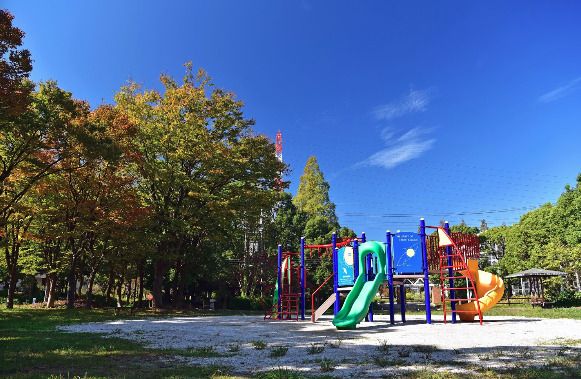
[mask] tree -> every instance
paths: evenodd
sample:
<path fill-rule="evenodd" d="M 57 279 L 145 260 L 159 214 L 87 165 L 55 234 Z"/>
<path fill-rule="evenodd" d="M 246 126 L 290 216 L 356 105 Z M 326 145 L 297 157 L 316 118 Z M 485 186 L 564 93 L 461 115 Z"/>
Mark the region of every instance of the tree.
<path fill-rule="evenodd" d="M 32 69 L 32 59 L 28 50 L 20 48 L 25 33 L 12 25 L 13 15 L 7 11 L 0 9 L 0 128 L 4 130 L 4 123 L 6 119 L 14 117 L 24 112 L 28 105 L 30 100 L 29 96 L 33 88 L 32 83 L 26 80 L 29 76 Z"/>
<path fill-rule="evenodd" d="M 96 141 L 89 150 L 85 144 L 86 140 L 67 139 L 67 152 L 59 162 L 59 170 L 37 182 L 25 198 L 31 209 L 35 219 L 33 223 L 35 239 L 40 241 L 37 251 L 42 252 L 43 268 L 47 275 L 47 302 L 50 307 L 54 302 L 54 292 L 56 279 L 59 274 L 66 274 L 68 280 L 67 307 L 74 307 L 78 280 L 82 284 L 86 269 L 89 279 L 89 304 L 96 271 L 107 249 L 111 248 L 112 236 L 122 231 L 128 232 L 124 226 L 134 220 L 133 214 L 141 208 L 134 187 L 135 179 L 123 171 L 128 162 L 126 157 L 122 156 L 123 146 L 121 142 L 127 132 L 126 123 L 119 123 L 115 116 L 110 116 L 112 110 L 100 108 L 85 117 L 83 125 Z M 102 149 L 98 155 L 94 152 L 105 144 L 107 149 Z M 123 239 L 129 240 L 131 236 L 127 232 Z"/>
<path fill-rule="evenodd" d="M 450 231 L 455 233 L 472 234 L 477 234 L 479 233 L 479 229 L 477 227 L 473 227 L 469 226 L 462 220 L 460 224 L 456 225 L 452 225 L 450 228 Z"/>
<path fill-rule="evenodd" d="M 232 229 L 234 220 L 245 218 L 248 213 L 259 214 L 261 209 L 271 209 L 276 201 L 275 189 L 279 175 L 286 167 L 275 159 L 274 144 L 265 137 L 254 135 L 250 129 L 254 121 L 244 118 L 241 102 L 235 99 L 233 94 L 214 87 L 206 73 L 201 70 L 194 76 L 188 64 L 186 74 L 181 85 L 168 76 L 161 76 L 164 92 L 151 91 L 139 92 L 138 85 L 132 84 L 123 88 L 116 96 L 116 109 L 125 114 L 137 128 L 132 148 L 137 155 L 135 170 L 139 177 L 137 184 L 144 204 L 152 210 L 151 234 L 155 239 L 156 250 L 153 259 L 154 268 L 152 290 L 155 306 L 164 306 L 163 286 L 171 267 L 173 274 L 173 289 L 169 284 L 165 291 L 166 299 L 171 301 L 171 295 L 179 302 L 183 300 L 187 282 L 186 270 L 196 254 L 202 254 L 203 243 L 213 239 L 223 239 Z"/>
<path fill-rule="evenodd" d="M 8 285 L 7 308 L 12 310 L 14 303 L 14 297 L 19 271 L 19 262 L 21 247 L 31 223 L 32 217 L 22 208 L 20 212 L 13 208 L 3 226 L 4 226 L 3 234 L 4 238 L 0 241 L 4 249 L 4 254 L 6 261 L 7 272 L 9 279 Z"/>
<path fill-rule="evenodd" d="M 482 219 L 480 222 L 480 228 L 479 228 L 481 232 L 484 232 L 489 229 L 488 225 L 485 219 Z"/>
<path fill-rule="evenodd" d="M 36 184 L 54 174 L 77 169 L 85 163 L 78 157 L 93 155 L 93 149 L 99 145 L 98 137 L 86 118 L 89 113 L 88 104 L 73 99 L 71 94 L 59 88 L 55 82 L 40 83 L 38 90 L 31 95 L 31 101 L 25 112 L 15 117 L 0 130 L 0 161 L 1 165 L 0 176 L 0 228 L 6 228 L 15 212 L 20 213 L 23 208 L 22 201 Z M 6 251 L 8 263 L 15 266 L 8 269 L 9 273 L 17 273 L 18 255 L 12 256 Z M 16 243 L 18 241 L 2 241 L 5 246 Z M 15 255 L 19 250 L 11 250 Z M 9 283 L 17 283 L 11 278 Z"/>
<path fill-rule="evenodd" d="M 499 263 L 500 270 L 505 273 L 511 273 L 535 267 L 547 268 L 560 270 L 568 273 L 567 284 L 581 291 L 581 282 L 580 278 L 581 270 L 581 241 L 579 229 L 581 225 L 581 175 L 578 175 L 576 187 L 566 186 L 564 191 L 555 204 L 548 203 L 523 215 L 518 223 L 509 227 L 493 228 L 484 234 L 486 238 L 493 237 L 488 235 L 499 232 L 505 238 L 506 244 L 505 253 Z M 554 294 L 559 288 L 559 284 L 553 280 L 548 290 Z"/>
<path fill-rule="evenodd" d="M 506 226 L 492 227 L 484 231 L 479 235 L 481 250 L 481 255 L 480 266 L 484 269 L 490 266 L 490 262 L 497 262 L 504 257 L 506 250 L 506 237 L 509 232 L 510 228 Z"/>
<path fill-rule="evenodd" d="M 276 215 L 274 219 L 274 225 L 270 235 L 271 240 L 270 245 L 273 250 L 276 249 L 277 244 L 281 244 L 285 250 L 292 251 L 298 251 L 301 237 L 304 236 L 304 231 L 308 218 L 307 214 L 301 211 L 294 205 L 292 195 L 286 192 L 281 194 L 281 199 L 278 203 L 276 209 Z"/>
<path fill-rule="evenodd" d="M 320 217 L 326 219 L 329 226 L 332 226 L 335 230 L 338 226 L 338 220 L 335 211 L 335 204 L 330 201 L 329 193 L 330 185 L 326 182 L 318 164 L 317 160 L 315 156 L 308 157 L 308 159 L 301 177 L 297 193 L 293 200 L 293 202 L 300 211 L 306 213 L 309 218 Z"/>

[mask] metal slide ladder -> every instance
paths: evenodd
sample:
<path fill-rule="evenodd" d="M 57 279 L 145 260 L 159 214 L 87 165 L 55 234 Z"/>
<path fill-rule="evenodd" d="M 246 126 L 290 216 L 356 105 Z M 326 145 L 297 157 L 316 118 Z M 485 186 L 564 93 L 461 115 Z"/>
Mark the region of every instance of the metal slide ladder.
<path fill-rule="evenodd" d="M 440 267 L 440 284 L 442 291 L 442 301 L 444 320 L 445 324 L 447 321 L 447 313 L 449 312 L 453 315 L 456 313 L 473 313 L 473 311 L 463 311 L 455 309 L 455 304 L 462 302 L 467 302 L 476 301 L 479 320 L 481 326 L 483 321 L 481 309 L 474 279 L 468 268 L 467 263 L 463 255 L 452 239 L 451 240 L 454 245 L 440 249 L 439 265 Z M 458 291 L 466 290 L 466 297 L 458 297 Z M 462 285 L 455 284 L 460 280 L 466 284 Z M 446 299 L 446 290 L 450 295 Z M 449 302 L 450 309 L 448 312 L 447 303 Z"/>
<path fill-rule="evenodd" d="M 290 319 L 294 319 L 298 321 L 299 317 L 300 295 L 299 293 L 283 293 L 281 296 L 281 312 L 279 313 L 280 319 L 285 320 Z"/>

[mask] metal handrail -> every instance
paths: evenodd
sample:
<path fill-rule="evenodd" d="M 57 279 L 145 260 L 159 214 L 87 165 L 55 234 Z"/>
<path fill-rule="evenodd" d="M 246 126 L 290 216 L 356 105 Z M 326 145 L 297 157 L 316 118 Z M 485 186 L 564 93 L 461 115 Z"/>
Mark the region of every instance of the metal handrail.
<path fill-rule="evenodd" d="M 314 322 L 315 312 L 315 303 L 314 298 L 316 293 L 336 274 L 334 273 L 332 273 L 316 290 L 312 292 L 311 297 L 312 302 L 312 306 L 311 321 Z"/>

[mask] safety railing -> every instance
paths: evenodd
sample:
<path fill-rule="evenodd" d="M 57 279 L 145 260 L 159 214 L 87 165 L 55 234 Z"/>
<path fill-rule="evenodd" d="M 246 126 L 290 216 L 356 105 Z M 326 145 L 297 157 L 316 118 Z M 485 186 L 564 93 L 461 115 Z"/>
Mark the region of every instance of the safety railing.
<path fill-rule="evenodd" d="M 312 292 L 311 297 L 312 308 L 311 317 L 311 321 L 314 322 L 315 322 L 314 317 L 315 319 L 315 296 L 318 291 L 334 276 L 334 273 L 332 273 L 316 290 Z"/>

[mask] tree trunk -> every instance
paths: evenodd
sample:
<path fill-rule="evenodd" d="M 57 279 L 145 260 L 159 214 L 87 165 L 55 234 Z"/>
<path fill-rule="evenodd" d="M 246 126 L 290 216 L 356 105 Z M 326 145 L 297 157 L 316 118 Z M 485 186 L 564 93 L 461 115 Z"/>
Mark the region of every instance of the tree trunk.
<path fill-rule="evenodd" d="M 184 297 L 185 284 L 184 271 L 184 263 L 179 259 L 176 263 L 175 271 L 176 270 L 174 290 L 174 300 L 175 300 L 174 304 L 177 309 L 183 307 Z"/>
<path fill-rule="evenodd" d="M 142 307 L 142 304 L 144 292 L 144 270 L 143 265 L 141 265 L 139 273 L 139 288 L 138 301 L 139 307 Z"/>
<path fill-rule="evenodd" d="M 154 279 L 152 284 L 153 308 L 159 308 L 163 307 L 163 293 L 162 289 L 164 276 L 165 276 L 167 265 L 163 260 L 157 260 L 154 264 Z"/>
<path fill-rule="evenodd" d="M 53 273 L 48 276 L 48 291 L 47 308 L 53 308 L 56 298 L 56 291 L 57 281 L 56 274 Z"/>
<path fill-rule="evenodd" d="M 124 279 L 123 276 L 120 276 L 117 283 L 116 291 L 117 303 L 117 307 L 120 308 L 122 307 L 122 288 Z"/>
<path fill-rule="evenodd" d="M 45 279 L 45 288 L 44 293 L 43 304 L 45 304 L 48 302 L 49 290 L 49 279 L 48 274 Z"/>
<path fill-rule="evenodd" d="M 77 259 L 74 252 L 71 259 L 71 264 L 68 275 L 67 280 L 68 285 L 67 294 L 67 306 L 66 304 L 67 309 L 73 309 L 76 297 L 76 287 L 77 283 L 75 269 L 76 271 Z"/>
<path fill-rule="evenodd" d="M 81 272 L 79 276 L 79 285 L 77 291 L 77 298 L 80 298 L 82 295 L 82 288 L 84 285 L 84 276 L 82 273 L 82 269 Z"/>
<path fill-rule="evenodd" d="M 126 290 L 127 291 L 126 296 L 126 302 L 129 306 L 131 299 L 132 283 L 132 279 L 129 279 Z"/>
<path fill-rule="evenodd" d="M 108 305 L 110 303 L 111 299 L 111 294 L 113 289 L 114 281 L 114 271 L 111 269 L 108 280 L 106 292 L 105 297 L 106 295 L 106 305 Z"/>
<path fill-rule="evenodd" d="M 92 307 L 93 287 L 96 274 L 96 270 L 92 270 L 89 276 L 88 286 L 86 295 L 87 299 L 87 305 L 86 303 L 87 308 L 91 308 Z"/>
<path fill-rule="evenodd" d="M 137 306 L 136 305 L 138 286 L 138 278 L 135 278 L 135 281 L 133 287 L 132 299 L 133 303 L 133 307 Z"/>
<path fill-rule="evenodd" d="M 14 303 L 14 298 L 17 282 L 17 278 L 16 267 L 11 267 L 10 270 L 10 274 L 8 291 L 7 306 L 8 309 L 13 309 Z"/>
<path fill-rule="evenodd" d="M 16 242 L 14 242 L 14 229 L 12 229 L 10 234 L 12 237 L 11 239 L 7 238 L 3 241 L 5 244 L 5 254 L 7 270 L 9 275 L 8 287 L 7 302 L 7 309 L 13 309 L 14 303 L 14 297 L 16 288 L 17 280 L 18 269 L 19 251 L 19 244 Z M 9 236 L 9 230 L 7 226 L 4 230 L 6 236 Z"/>

